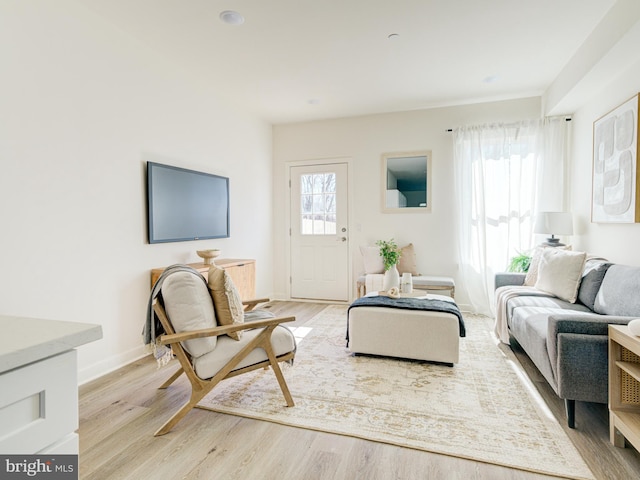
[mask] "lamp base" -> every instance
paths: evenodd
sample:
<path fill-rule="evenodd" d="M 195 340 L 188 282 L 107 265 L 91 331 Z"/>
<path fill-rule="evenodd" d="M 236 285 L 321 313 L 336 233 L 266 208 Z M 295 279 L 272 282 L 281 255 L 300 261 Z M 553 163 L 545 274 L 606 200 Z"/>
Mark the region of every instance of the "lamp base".
<path fill-rule="evenodd" d="M 567 246 L 565 244 L 561 243 L 560 244 L 559 238 L 552 237 L 546 238 L 546 242 L 542 242 L 541 246 L 542 245 L 553 247 Z"/>

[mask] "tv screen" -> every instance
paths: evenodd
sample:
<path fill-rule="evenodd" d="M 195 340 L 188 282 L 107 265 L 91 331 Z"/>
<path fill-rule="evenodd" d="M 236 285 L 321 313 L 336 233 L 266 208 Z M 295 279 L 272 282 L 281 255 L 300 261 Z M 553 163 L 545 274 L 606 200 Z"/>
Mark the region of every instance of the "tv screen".
<path fill-rule="evenodd" d="M 229 179 L 225 177 L 147 161 L 147 193 L 148 239 L 150 243 L 172 242 L 230 237 L 229 201 Z"/>

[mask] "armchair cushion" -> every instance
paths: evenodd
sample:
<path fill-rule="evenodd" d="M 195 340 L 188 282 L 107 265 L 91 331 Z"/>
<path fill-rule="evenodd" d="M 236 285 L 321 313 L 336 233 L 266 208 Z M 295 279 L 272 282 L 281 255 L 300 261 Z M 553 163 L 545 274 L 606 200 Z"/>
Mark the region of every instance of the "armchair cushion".
<path fill-rule="evenodd" d="M 166 307 L 167 313 L 172 320 L 174 330 L 178 333 L 216 327 L 216 319 L 212 300 L 204 280 L 200 277 L 185 271 L 178 271 L 165 278 L 162 287 L 162 294 Z M 213 350 L 216 346 L 217 337 L 208 337 L 188 340 L 182 342 L 184 349 L 194 357 L 199 357 Z"/>
<path fill-rule="evenodd" d="M 262 329 L 245 330 L 240 341 L 233 341 L 225 336 L 220 336 L 215 351 L 203 356 L 194 359 L 193 364 L 197 375 L 202 379 L 211 378 L 236 354 L 248 343 L 261 333 Z M 292 352 L 296 350 L 296 342 L 293 334 L 286 326 L 278 326 L 273 331 L 271 335 L 271 344 L 276 357 Z M 261 348 L 254 348 L 247 356 L 242 359 L 234 369 L 236 370 L 268 360 L 266 352 Z"/>
<path fill-rule="evenodd" d="M 220 325 L 225 325 L 240 324 L 244 323 L 244 311 L 241 299 L 238 291 L 229 275 L 225 270 L 214 265 L 209 269 L 208 284 L 216 315 L 217 320 Z M 239 340 L 244 332 L 234 332 L 227 335 L 235 340 Z"/>

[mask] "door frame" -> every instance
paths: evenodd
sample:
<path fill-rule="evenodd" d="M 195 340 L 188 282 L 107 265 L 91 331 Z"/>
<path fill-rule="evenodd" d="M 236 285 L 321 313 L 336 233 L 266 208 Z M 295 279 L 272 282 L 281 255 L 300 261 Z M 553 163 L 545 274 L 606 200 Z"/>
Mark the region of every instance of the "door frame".
<path fill-rule="evenodd" d="M 346 164 L 347 170 L 347 213 L 348 217 L 347 222 L 347 263 L 347 278 L 348 291 L 347 298 L 352 299 L 354 284 L 353 286 L 351 235 L 353 211 L 353 203 L 352 199 L 353 195 L 352 162 L 352 157 L 329 157 L 331 158 L 310 159 L 285 162 L 285 203 L 286 207 L 285 216 L 285 223 L 286 229 L 285 233 L 286 281 L 286 292 L 287 300 L 291 301 L 291 280 L 292 276 L 291 263 L 291 230 L 292 226 L 291 219 L 291 171 L 292 167 L 312 167 L 316 165 L 342 164 Z M 297 299 L 296 297 L 295 301 L 303 302 L 324 303 L 350 303 L 350 299 L 346 302 Z"/>

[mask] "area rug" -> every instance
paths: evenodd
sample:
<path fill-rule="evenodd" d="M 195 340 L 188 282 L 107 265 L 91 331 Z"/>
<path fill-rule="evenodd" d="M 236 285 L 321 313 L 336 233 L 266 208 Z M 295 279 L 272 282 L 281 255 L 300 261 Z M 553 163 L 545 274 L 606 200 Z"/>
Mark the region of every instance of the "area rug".
<path fill-rule="evenodd" d="M 453 367 L 424 362 L 352 355 L 345 345 L 346 306 L 330 305 L 294 333 L 300 338 L 294 365 L 282 368 L 296 405 L 287 409 L 273 372 L 261 370 L 224 381 L 200 404 L 215 411 L 269 421 L 286 425 L 345 435 L 566 478 L 594 479 L 592 474 L 569 439 L 521 370 L 510 350 L 499 346 L 491 334 L 490 320 L 480 316 L 465 315 L 467 336 L 461 339 L 460 362 Z"/>

